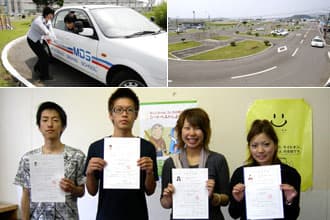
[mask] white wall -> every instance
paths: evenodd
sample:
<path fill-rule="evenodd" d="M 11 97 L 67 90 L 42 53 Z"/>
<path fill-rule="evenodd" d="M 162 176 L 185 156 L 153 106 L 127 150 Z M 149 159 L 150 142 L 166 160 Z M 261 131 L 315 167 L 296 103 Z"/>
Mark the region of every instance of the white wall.
<path fill-rule="evenodd" d="M 313 188 L 302 194 L 300 220 L 317 219 L 330 219 L 330 174 L 329 170 L 330 166 L 330 90 L 326 88 L 200 88 L 196 89 L 190 88 L 142 88 L 134 89 L 142 102 L 165 101 L 197 100 L 197 105 L 205 109 L 210 115 L 212 127 L 211 149 L 222 153 L 226 156 L 231 172 L 244 161 L 245 151 L 245 118 L 247 110 L 254 100 L 259 99 L 284 98 L 303 98 L 312 107 L 313 113 Z M 40 146 L 42 142 L 42 138 L 35 124 L 35 113 L 40 102 L 48 100 L 57 102 L 66 110 L 68 117 L 68 126 L 62 137 L 64 143 L 81 149 L 86 153 L 91 142 L 112 133 L 112 127 L 107 114 L 107 99 L 115 88 L 52 88 L 26 89 L 20 88 L 10 89 L 0 89 L 0 172 L 1 176 L 0 185 L 0 201 L 17 203 L 16 188 L 12 183 L 17 169 L 20 157 L 27 151 Z M 161 208 L 159 204 L 159 187 L 158 192 L 148 199 L 151 219 L 163 220 L 168 219 L 168 211 Z M 79 202 L 82 212 L 81 219 L 90 219 L 96 207 L 96 200 L 87 196 Z M 134 129 L 134 134 L 139 134 L 139 120 Z M 227 208 L 223 208 L 227 219 L 231 219 L 227 216 Z"/>

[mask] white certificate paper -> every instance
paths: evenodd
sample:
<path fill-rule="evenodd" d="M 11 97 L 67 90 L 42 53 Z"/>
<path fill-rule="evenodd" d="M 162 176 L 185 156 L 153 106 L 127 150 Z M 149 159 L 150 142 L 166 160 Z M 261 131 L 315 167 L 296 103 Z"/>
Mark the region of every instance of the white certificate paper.
<path fill-rule="evenodd" d="M 282 193 L 280 188 L 281 180 L 281 176 L 280 165 L 271 165 L 267 166 L 245 167 L 244 170 L 245 194 L 246 203 L 247 219 L 273 219 L 284 218 L 283 210 Z"/>
<path fill-rule="evenodd" d="M 104 159 L 107 164 L 104 169 L 104 172 L 103 179 L 104 177 L 103 186 L 104 189 L 140 189 L 140 169 L 137 162 L 140 157 L 140 138 L 120 138 L 112 137 L 104 139 Z"/>
<path fill-rule="evenodd" d="M 208 210 L 208 191 L 206 186 L 208 178 L 208 168 L 186 168 L 182 169 L 172 169 L 172 182 L 176 191 L 173 195 L 173 219 L 208 219 L 209 215 Z"/>
<path fill-rule="evenodd" d="M 63 154 L 55 155 L 49 155 L 41 154 L 39 155 L 32 155 L 29 157 L 30 161 L 30 169 L 31 191 L 31 196 L 32 202 L 65 202 L 65 193 L 60 187 L 60 181 L 64 176 L 64 158 Z"/>

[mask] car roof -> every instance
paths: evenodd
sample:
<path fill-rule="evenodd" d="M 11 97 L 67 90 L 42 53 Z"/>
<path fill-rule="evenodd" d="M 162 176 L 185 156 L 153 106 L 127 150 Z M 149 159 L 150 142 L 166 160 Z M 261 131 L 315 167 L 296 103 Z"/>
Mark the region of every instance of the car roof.
<path fill-rule="evenodd" d="M 108 4 L 110 5 L 106 5 L 102 4 L 104 5 L 67 5 L 60 8 L 61 10 L 64 9 L 89 9 L 106 8 L 126 8 L 126 7 L 114 5 Z"/>

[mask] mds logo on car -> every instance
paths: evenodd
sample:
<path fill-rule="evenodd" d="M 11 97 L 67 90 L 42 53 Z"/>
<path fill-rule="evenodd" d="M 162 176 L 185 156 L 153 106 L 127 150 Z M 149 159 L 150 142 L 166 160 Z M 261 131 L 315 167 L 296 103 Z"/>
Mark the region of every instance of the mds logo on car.
<path fill-rule="evenodd" d="M 83 49 L 81 48 L 79 48 L 73 47 L 73 54 L 76 56 L 89 62 L 91 62 L 91 52 Z"/>

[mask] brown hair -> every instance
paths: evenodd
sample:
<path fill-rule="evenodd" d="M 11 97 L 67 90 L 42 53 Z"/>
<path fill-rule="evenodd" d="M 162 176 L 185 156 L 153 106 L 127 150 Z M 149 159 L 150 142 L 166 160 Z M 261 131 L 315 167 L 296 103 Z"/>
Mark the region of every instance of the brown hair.
<path fill-rule="evenodd" d="M 254 121 L 253 122 L 248 133 L 247 138 L 248 150 L 252 140 L 255 136 L 263 133 L 274 142 L 275 147 L 275 151 L 273 157 L 272 164 L 276 164 L 281 163 L 280 159 L 279 159 L 277 154 L 278 150 L 278 143 L 279 141 L 276 133 L 271 123 L 267 120 L 260 120 L 258 119 Z M 257 161 L 253 158 L 250 152 L 251 151 L 247 151 L 249 152 L 248 158 L 245 162 L 249 165 L 258 165 Z"/>
<path fill-rule="evenodd" d="M 199 108 L 190 108 L 192 109 L 187 109 L 182 112 L 181 113 L 177 121 L 175 129 L 177 133 L 178 141 L 178 148 L 180 149 L 184 148 L 185 143 L 183 142 L 182 137 L 182 130 L 184 123 L 185 119 L 186 120 L 194 127 L 199 127 L 202 131 L 204 135 L 203 146 L 205 150 L 209 150 L 209 147 L 208 147 L 210 140 L 211 135 L 210 120 L 208 115 L 203 109 Z"/>

